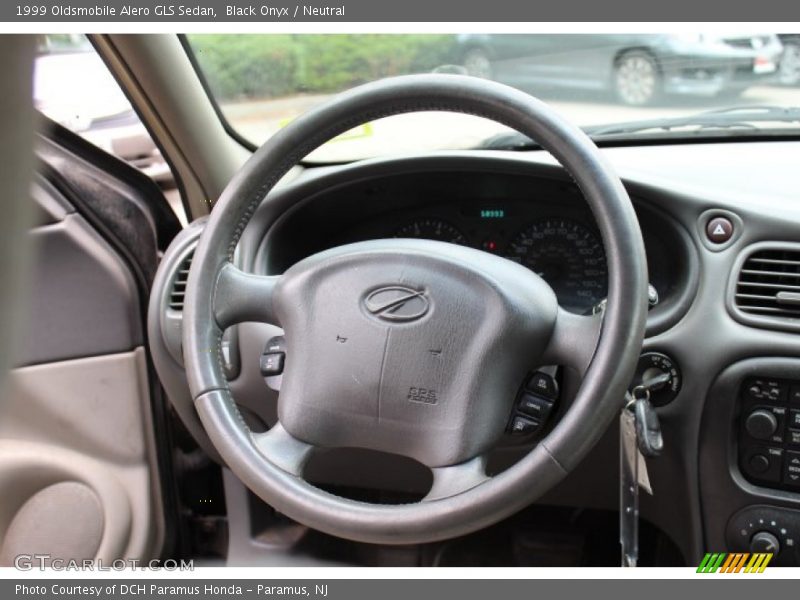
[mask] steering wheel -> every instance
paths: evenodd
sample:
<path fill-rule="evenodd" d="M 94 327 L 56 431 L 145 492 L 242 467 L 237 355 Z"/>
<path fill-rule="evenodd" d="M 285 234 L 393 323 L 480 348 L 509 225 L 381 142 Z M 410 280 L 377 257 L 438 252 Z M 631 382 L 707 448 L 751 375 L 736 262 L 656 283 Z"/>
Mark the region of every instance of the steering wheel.
<path fill-rule="evenodd" d="M 183 345 L 188 381 L 202 423 L 226 464 L 252 491 L 277 510 L 302 523 L 332 535 L 372 543 L 419 543 L 453 537 L 483 528 L 527 506 L 562 479 L 588 453 L 620 409 L 642 345 L 646 315 L 646 258 L 638 221 L 624 187 L 587 136 L 530 95 L 490 81 L 455 75 L 412 75 L 382 80 L 347 91 L 289 124 L 259 149 L 229 184 L 213 210 L 194 254 L 185 297 Z M 608 300 L 604 315 L 578 316 L 561 309 L 551 288 L 538 275 L 508 260 L 473 249 L 432 241 L 399 239 L 367 241 L 333 248 L 302 260 L 277 277 L 245 273 L 232 264 L 233 252 L 247 223 L 277 181 L 302 158 L 328 140 L 360 124 L 383 117 L 417 111 L 451 111 L 487 117 L 530 136 L 556 157 L 582 190 L 600 229 L 608 261 Z M 420 502 L 381 506 L 339 497 L 305 482 L 302 469 L 315 447 L 360 447 L 412 457 L 433 471 L 433 488 Z M 279 324 L 285 331 L 287 357 L 278 403 L 279 422 L 263 434 L 251 431 L 239 413 L 223 373 L 220 344 L 223 329 L 244 320 Z M 504 433 L 519 386 L 530 368 L 546 364 L 565 365 L 580 376 L 580 387 L 568 411 L 548 435 L 514 466 L 491 478 L 485 472 L 486 454 Z M 273 206 L 275 218 L 292 207 Z"/>

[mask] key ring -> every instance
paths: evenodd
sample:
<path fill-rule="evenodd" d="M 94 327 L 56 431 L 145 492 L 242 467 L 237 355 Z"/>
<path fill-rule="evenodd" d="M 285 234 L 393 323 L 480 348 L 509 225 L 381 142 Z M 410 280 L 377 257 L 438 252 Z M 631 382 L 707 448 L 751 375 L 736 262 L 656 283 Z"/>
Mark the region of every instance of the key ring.
<path fill-rule="evenodd" d="M 634 387 L 631 393 L 632 399 L 626 407 L 631 405 L 637 401 L 641 400 L 650 401 L 650 389 L 641 385 Z"/>

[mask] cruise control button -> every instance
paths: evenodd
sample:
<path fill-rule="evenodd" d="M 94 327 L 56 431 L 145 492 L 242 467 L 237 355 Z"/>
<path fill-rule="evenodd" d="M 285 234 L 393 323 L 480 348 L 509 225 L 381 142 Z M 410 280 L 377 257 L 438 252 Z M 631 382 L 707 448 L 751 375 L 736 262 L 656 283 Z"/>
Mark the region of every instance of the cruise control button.
<path fill-rule="evenodd" d="M 544 373 L 535 372 L 528 381 L 525 387 L 530 392 L 544 397 L 553 400 L 557 399 L 558 395 L 558 387 L 553 377 Z"/>
<path fill-rule="evenodd" d="M 280 353 L 286 353 L 286 342 L 284 336 L 275 336 L 269 339 L 262 353 L 265 355 L 269 354 Z"/>
<path fill-rule="evenodd" d="M 709 240 L 714 243 L 721 244 L 726 242 L 732 238 L 734 229 L 733 224 L 729 219 L 723 217 L 715 217 L 708 222 L 706 229 L 706 233 Z"/>
<path fill-rule="evenodd" d="M 524 393 L 518 404 L 518 410 L 535 417 L 541 421 L 546 420 L 553 407 L 553 402 L 541 397 L 526 393 Z"/>
<path fill-rule="evenodd" d="M 283 352 L 276 352 L 278 353 L 262 354 L 260 358 L 260 368 L 262 376 L 266 377 L 270 377 L 279 375 L 283 372 L 285 355 Z"/>
<path fill-rule="evenodd" d="M 510 428 L 511 433 L 515 435 L 525 435 L 533 433 L 538 429 L 540 424 L 538 421 L 521 416 L 515 416 L 511 425 Z"/>

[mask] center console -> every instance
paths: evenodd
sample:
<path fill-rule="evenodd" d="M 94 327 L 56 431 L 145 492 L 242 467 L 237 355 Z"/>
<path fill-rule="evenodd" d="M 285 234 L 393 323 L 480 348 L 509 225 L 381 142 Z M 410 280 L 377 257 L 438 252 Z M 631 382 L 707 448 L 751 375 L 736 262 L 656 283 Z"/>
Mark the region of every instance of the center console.
<path fill-rule="evenodd" d="M 739 391 L 738 464 L 743 474 L 748 481 L 771 488 L 800 491 L 800 380 L 789 380 L 755 375 L 744 380 Z"/>
<path fill-rule="evenodd" d="M 707 552 L 758 552 L 774 554 L 770 564 L 776 566 L 800 566 L 800 360 L 788 358 L 751 358 L 736 363 L 723 370 L 709 391 L 704 407 L 699 442 L 699 482 L 705 532 L 703 543 Z"/>

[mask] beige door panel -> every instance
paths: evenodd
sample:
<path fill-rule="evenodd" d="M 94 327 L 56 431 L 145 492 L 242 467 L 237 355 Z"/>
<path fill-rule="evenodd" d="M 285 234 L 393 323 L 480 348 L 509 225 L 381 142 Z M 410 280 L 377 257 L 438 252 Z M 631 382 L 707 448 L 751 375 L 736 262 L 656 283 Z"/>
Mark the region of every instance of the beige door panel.
<path fill-rule="evenodd" d="M 160 495 L 157 474 L 150 468 L 155 462 L 144 349 L 138 348 L 130 352 L 17 368 L 10 373 L 8 392 L 0 406 L 0 488 L 3 492 L 0 508 L 0 562 L 6 564 L 18 554 L 49 553 L 58 558 L 148 559 L 157 554 L 162 543 L 164 524 L 157 499 Z M 73 520 L 82 525 L 64 523 L 64 511 L 71 509 Z M 82 539 L 75 541 L 76 529 Z"/>

